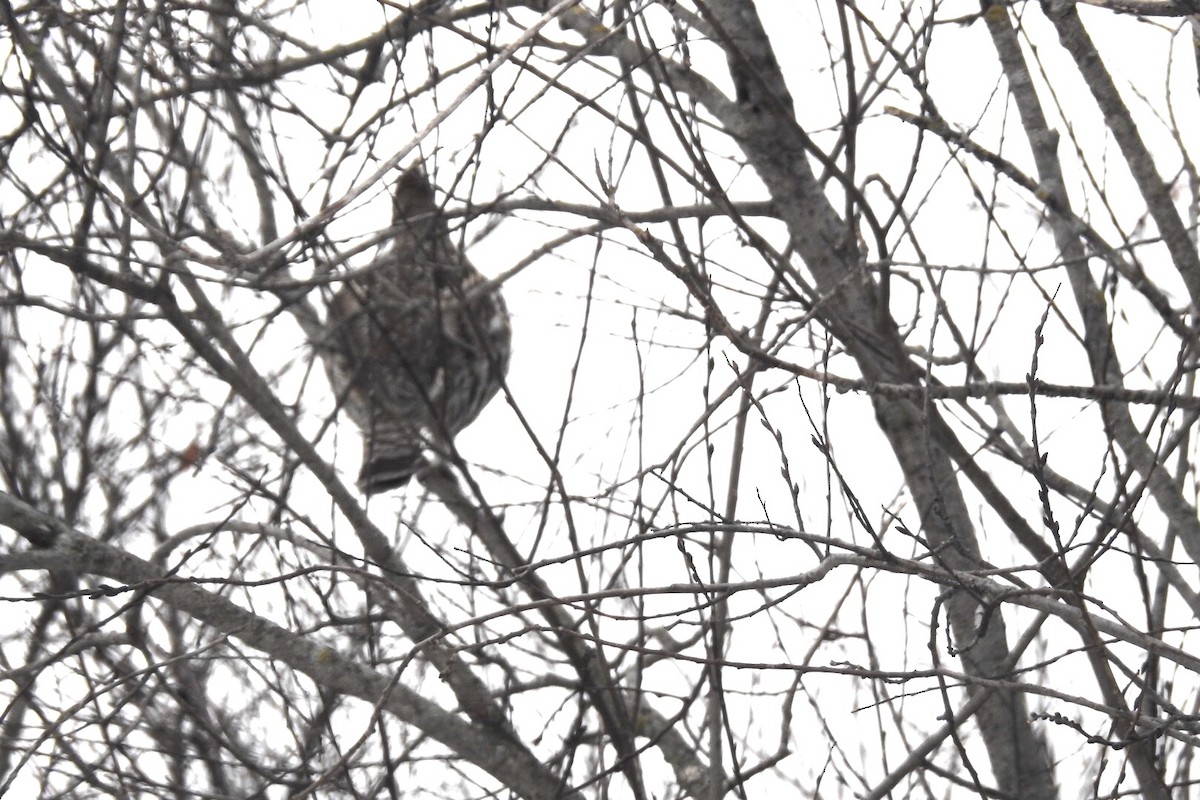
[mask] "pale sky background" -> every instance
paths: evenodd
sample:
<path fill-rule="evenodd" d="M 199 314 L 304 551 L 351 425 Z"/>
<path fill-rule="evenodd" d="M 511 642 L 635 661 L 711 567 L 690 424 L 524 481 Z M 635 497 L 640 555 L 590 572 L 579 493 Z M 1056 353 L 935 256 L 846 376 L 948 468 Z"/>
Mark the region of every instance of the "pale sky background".
<path fill-rule="evenodd" d="M 704 360 L 695 358 L 696 324 L 658 313 L 657 303 L 681 308 L 687 303 L 678 284 L 638 251 L 627 233 L 611 233 L 598 253 L 594 239 L 582 239 L 520 272 L 504 286 L 514 321 L 514 356 L 508 381 L 512 396 L 543 443 L 553 450 L 578 343 L 585 288 L 593 261 L 600 276 L 561 464 L 570 490 L 586 497 L 635 472 L 640 448 L 643 464 L 657 463 L 677 444 L 703 408 Z M 1100 10 L 1082 9 L 1087 24 L 1168 177 L 1178 168 L 1172 124 L 1191 152 L 1200 132 L 1200 103 L 1189 29 L 1177 20 L 1146 22 Z M 943 116 L 962 127 L 978 127 L 973 137 L 1031 171 L 1031 160 L 1005 93 L 987 31 L 978 23 L 939 27 L 929 61 L 930 90 Z M 823 531 L 831 514 L 833 534 L 850 537 L 841 500 L 825 506 L 825 470 L 794 389 L 786 389 L 765 403 L 783 437 L 792 475 L 802 487 L 801 520 L 795 521 L 772 435 L 753 424 L 739 517 L 761 520 L 760 498 L 777 522 Z M 457 441 L 466 458 L 489 468 L 478 472 L 485 491 L 507 503 L 506 525 L 519 546 L 530 547 L 537 528 L 547 471 L 507 403 L 499 398 Z M 922 179 L 933 188 L 916 222 L 930 263 L 960 268 L 964 303 L 975 304 L 972 270 L 984 262 L 997 271 L 1019 266 L 999 247 L 983 252 L 983 210 L 969 202 L 960 173 L 931 147 Z M 840 113 L 826 51 L 811 36 L 795 36 L 832 18 L 829 3 L 758 3 L 797 99 L 802 124 L 823 143 L 835 136 Z M 835 394 L 828 422 L 838 462 L 873 522 L 903 489 L 899 472 L 875 425 L 869 402 L 861 396 Z M 1134 201 L 1113 209 L 1127 231 L 1144 211 L 1081 81 L 1032 6 L 1025 15 L 1044 44 L 1038 54 L 1053 79 L 1054 98 L 1089 158 L 1104 154 L 1116 166 L 1102 176 L 1111 202 Z M 524 115 L 490 133 L 480 158 L 475 200 L 487 200 L 522 179 L 540 152 L 526 137 L 557 129 L 574 103 L 551 92 Z M 1043 403 L 1040 425 L 1053 466 L 1087 485 L 1104 463 L 1093 412 L 1077 412 L 1078 403 Z M 501 222 L 468 252 L 487 275 L 501 275 L 575 219 L 524 212 Z M 916 113 L 914 97 L 896 94 L 875 105 L 862 129 L 857 173 L 899 179 L 908 165 L 912 128 L 879 113 L 885 104 Z M 241 491 L 213 458 L 200 473 L 176 480 L 170 523 L 177 529 L 221 517 Z M 1044 301 L 1023 289 L 1006 299 L 994 340 L 1007 342 L 994 378 L 1013 382 L 1025 378 Z M 382 14 L 374 2 L 307 3 L 312 26 L 334 41 L 351 41 L 376 29 Z M 480 100 L 473 97 L 449 118 L 434 138 L 436 178 L 443 193 L 478 127 Z M 595 185 L 595 160 L 606 169 L 612 130 L 586 114 L 564 142 L 563 157 L 585 182 Z M 815 565 L 810 553 L 763 536 L 739 558 L 740 579 L 791 574 Z M 903 639 L 918 629 L 900 616 L 904 602 L 919 608 L 931 591 L 894 576 L 878 577 L 896 584 L 897 606 L 869 608 L 876 632 L 897 631 L 897 650 L 920 659 L 925 642 Z M 1043 377 L 1061 383 L 1087 383 L 1088 369 L 1061 323 L 1051 319 L 1042 356 Z M 364 194 L 329 230 L 336 236 L 367 235 L 387 223 L 388 201 L 383 191 Z M 1027 202 L 1001 180 L 1015 211 L 1005 219 L 1010 231 L 1029 237 L 1029 261 L 1048 263 L 1055 255 L 1032 210 L 1018 221 Z M 254 347 L 260 364 L 279 365 L 311 357 L 289 325 L 277 325 Z M 359 466 L 358 433 L 347 423 L 321 444 L 350 483 Z M 622 175 L 616 201 L 627 211 L 654 208 L 657 196 L 635 166 Z M 815 620 L 845 589 L 848 575 L 805 589 L 795 602 L 806 620 Z M 196 415 L 180 414 L 161 435 L 180 448 L 208 433 L 212 408 L 196 407 Z M 865 762 L 880 742 L 862 734 L 867 712 L 827 721 L 849 751 L 861 746 Z M 596 202 L 564 170 L 550 168 L 538 183 L 542 195 L 579 202 Z M 732 270 L 762 268 L 754 253 L 727 235 L 715 242 L 708 256 Z M 375 498 L 369 509 L 385 531 L 395 529 L 396 511 L 415 502 L 416 490 Z M 730 194 L 737 200 L 766 199 L 758 177 L 718 161 L 728 173 Z M 730 670 L 730 688 L 790 683 L 790 672 Z M 1132 318 L 1119 329 L 1124 354 L 1151 347 L 1155 330 Z M 322 168 L 321 144 L 296 138 L 286 145 L 295 148 L 296 174 Z M 662 575 L 645 575 L 648 586 L 685 580 L 673 543 L 662 543 Z M 759 703 L 745 720 L 768 751 L 777 732 L 771 711 Z M 437 557 L 399 530 L 405 557 L 417 570 L 442 571 Z M 746 360 L 721 338 L 713 346 L 714 387 L 729 381 L 726 356 L 741 368 Z M 315 482 L 302 471 L 293 500 L 311 491 L 313 519 L 329 520 L 330 509 Z M 750 658 L 758 627 L 780 621 L 762 614 L 738 630 L 735 657 Z M 1112 232 L 1097 207 L 1084 205 L 1083 177 L 1069 172 L 1073 201 L 1105 235 Z M 385 159 L 406 144 L 409 131 L 398 123 L 378 142 L 373 155 Z M 602 508 L 575 521 L 602 540 L 613 523 Z M 1002 562 L 1013 550 L 1005 535 L 992 542 L 984 525 L 980 532 L 986 556 Z M 285 401 L 305 390 L 301 369 L 290 369 L 277 382 Z M 838 691 L 848 678 L 811 676 L 804 683 L 810 692 Z M 537 557 L 569 551 L 554 521 Z M 1011 498 L 1034 519 L 1039 516 L 1035 486 L 1023 485 L 1024 495 Z M 939 698 L 911 698 L 910 714 L 939 714 Z M 942 16 L 970 15 L 978 2 L 943 3 Z M 453 36 L 438 36 L 438 62 L 455 62 L 453 48 Z M 702 486 L 702 460 L 694 457 L 684 475 L 687 486 Z M 268 306 L 229 308 L 231 319 L 253 320 Z M 677 521 L 707 520 L 704 510 L 681 503 Z M 297 90 L 293 98 L 320 114 L 324 98 Z M 758 219 L 757 228 L 782 247 L 780 225 Z M 639 351 L 648 393 L 641 408 L 637 404 Z M 1081 741 L 1072 735 L 1054 740 L 1060 758 Z M 804 384 L 804 398 L 815 415 L 820 404 L 815 386 Z M 323 407 L 314 402 L 305 428 L 315 430 Z M 545 34 L 572 43 L 577 37 L 552 25 Z M 713 55 L 697 42 L 691 52 L 696 64 Z M 650 605 L 670 609 L 689 600 L 667 597 Z M 1008 408 L 1021 423 L 1025 400 L 1012 399 Z M 387 87 L 376 83 L 364 92 L 364 106 Z M 759 386 L 790 383 L 778 373 L 769 373 Z M 479 218 L 467 231 L 476 236 L 494 221 Z M 362 178 L 348 173 L 334 183 L 343 190 Z M 1064 503 L 1060 520 L 1069 526 L 1077 512 Z M 516 91 L 532 95 L 541 86 L 523 80 Z M 911 507 L 898 507 L 909 526 L 918 525 Z M 1100 572 L 1093 581 L 1124 580 L 1125 575 Z M 1012 614 L 1009 638 L 1015 638 L 1022 615 Z M 469 71 L 446 85 L 464 84 L 475 74 Z M 258 611 L 269 614 L 273 602 L 265 595 Z M 419 125 L 432 114 L 424 106 L 416 112 Z M 1168 369 L 1175 353 L 1165 352 L 1159 366 Z M 512 80 L 512 71 L 500 69 L 497 83 Z M 645 491 L 656 496 L 663 488 L 650 480 Z M 570 584 L 570 570 L 549 574 Z M 249 341 L 260 333 L 253 324 L 243 333 Z M 1063 284 L 1059 297 L 1069 307 L 1069 289 Z M 900 656 L 889 668 L 913 667 Z M 842 359 L 833 371 L 852 376 Z M 461 206 L 465 184 L 449 206 Z M 249 504 L 245 519 L 265 509 Z M 1073 146 L 1064 129 L 1062 154 Z M 724 497 L 718 467 L 716 498 Z M 48 274 L 47 292 L 61 277 Z M 724 77 L 723 63 L 707 72 Z M 317 211 L 317 192 L 305 199 Z M 679 194 L 680 205 L 700 198 Z M 735 602 L 753 609 L 754 597 Z M 640 348 L 631 340 L 636 321 Z"/>
<path fill-rule="evenodd" d="M 556 441 L 584 307 L 582 299 L 593 258 L 601 275 L 562 460 L 569 490 L 586 496 L 636 469 L 638 447 L 652 464 L 672 449 L 700 413 L 704 363 L 694 359 L 695 325 L 657 314 L 652 301 L 683 306 L 681 287 L 630 246 L 630 236 L 612 232 L 600 254 L 586 238 L 531 266 L 505 284 L 506 298 L 514 316 L 514 356 L 508 384 L 522 411 L 549 449 Z M 1102 11 L 1083 10 L 1114 77 L 1145 97 L 1142 105 L 1127 91 L 1144 136 L 1164 155 L 1159 170 L 1173 175 L 1175 143 L 1161 118 L 1168 95 L 1185 144 L 1196 140 L 1198 102 L 1189 31 L 1168 35 L 1179 22 L 1148 23 Z M 947 120 L 975 129 L 974 138 L 1032 172 L 1028 150 L 999 78 L 995 54 L 982 23 L 939 27 L 929 60 L 930 91 Z M 973 270 L 984 261 L 995 271 L 1019 267 L 1001 246 L 982 251 L 983 211 L 971 202 L 961 173 L 930 145 L 923 174 L 930 195 L 916 223 L 931 263 L 959 268 L 964 303 L 975 303 Z M 464 453 L 500 474 L 482 477 L 485 489 L 516 505 L 506 509 L 507 526 L 520 545 L 529 548 L 538 525 L 545 469 L 510 409 L 498 399 L 458 441 Z M 863 396 L 835 395 L 828 422 L 839 464 L 872 520 L 881 525 L 903 483 Z M 792 45 L 792 36 L 818 24 L 810 4 L 760 3 L 800 108 L 801 122 L 823 142 L 835 136 L 841 109 L 824 48 Z M 1102 154 L 1116 165 L 1102 176 L 1112 203 L 1128 195 L 1135 202 L 1113 208 L 1127 231 L 1144 211 L 1078 75 L 1032 8 L 1026 14 L 1044 45 L 1037 54 L 1053 80 L 1055 101 L 1091 159 Z M 847 529 L 841 499 L 826 508 L 823 464 L 793 389 L 767 401 L 772 423 L 782 432 L 793 478 L 802 486 L 800 526 L 821 532 L 831 516 L 834 535 L 862 537 Z M 508 127 L 491 133 L 480 159 L 477 200 L 514 184 L 539 154 L 525 136 L 556 129 L 573 103 L 552 93 Z M 1104 447 L 1091 412 L 1079 413 L 1075 403 L 1042 403 L 1040 424 L 1052 465 L 1087 485 L 1103 467 Z M 774 442 L 757 423 L 752 428 L 740 516 L 762 520 L 761 501 L 774 521 L 796 525 Z M 907 165 L 913 129 L 878 114 L 883 104 L 917 112 L 914 97 L 896 95 L 875 106 L 861 132 L 858 172 L 899 180 Z M 489 276 L 504 273 L 571 218 L 525 213 L 502 222 L 469 253 Z M 993 341 L 1005 341 L 993 377 L 1011 382 L 1023 379 L 1032 355 L 1034 328 L 1045 309 L 1045 301 L 1021 287 L 1004 302 Z M 562 147 L 563 160 L 594 186 L 593 161 L 606 166 L 612 130 L 585 113 Z M 773 577 L 813 566 L 795 547 L 762 537 L 739 556 L 739 578 Z M 1089 383 L 1087 367 L 1060 322 L 1050 320 L 1042 353 L 1042 377 L 1062 383 Z M 875 605 L 866 610 L 877 636 L 897 633 L 895 670 L 928 662 L 914 624 L 897 615 L 901 608 Z M 1049 264 L 1056 253 L 1025 198 L 1001 180 L 1000 196 L 1011 195 L 1008 230 L 1026 237 L 1030 264 Z M 439 184 L 453 175 L 454 153 L 469 142 L 480 117 L 475 97 L 450 116 L 436 137 Z M 344 3 L 310 4 L 316 26 L 337 40 L 351 39 L 375 28 L 379 12 L 366 2 L 359 15 L 346 14 Z M 818 622 L 846 589 L 849 573 L 803 590 L 795 617 Z M 861 734 L 871 711 L 826 720 L 846 749 L 860 748 L 866 762 L 879 742 Z M 386 219 L 387 197 L 370 192 L 341 221 L 345 231 L 369 231 Z M 780 618 L 761 615 L 740 624 L 732 657 L 752 660 L 755 640 L 770 641 Z M 617 198 L 623 209 L 641 210 L 656 204 L 648 179 L 633 167 L 623 175 Z M 593 203 L 578 181 L 551 167 L 538 183 L 544 195 Z M 749 743 L 770 750 L 777 725 L 760 702 L 745 709 Z M 787 671 L 729 671 L 730 690 L 786 686 L 793 678 Z M 932 589 L 892 576 L 878 576 L 902 602 L 921 615 Z M 708 255 L 733 269 L 761 267 L 751 252 L 727 236 Z M 637 372 L 630 330 L 636 316 L 647 385 L 643 427 L 637 427 Z M 729 170 L 729 191 L 739 201 L 766 197 L 755 174 Z M 1112 233 L 1092 199 L 1084 202 L 1083 175 L 1068 166 L 1071 195 L 1103 233 Z M 358 468 L 356 431 L 343 425 L 336 457 L 348 480 Z M 649 586 L 684 580 L 673 544 L 663 543 L 660 575 L 646 574 Z M 387 530 L 411 495 L 395 494 L 372 500 L 372 515 Z M 987 557 L 1006 564 L 1014 548 L 1004 532 L 992 539 L 985 521 L 978 530 Z M 1153 330 L 1131 320 L 1121 331 L 1126 354 L 1151 345 Z M 438 559 L 414 540 L 407 540 L 404 555 L 416 569 L 438 571 Z M 744 367 L 745 359 L 719 338 L 714 349 L 716 386 L 727 380 L 725 356 Z M 1034 520 L 1040 515 L 1035 485 L 1016 483 L 1013 501 Z M 847 678 L 809 676 L 804 687 L 815 694 L 845 691 Z M 603 539 L 612 523 L 601 509 L 591 519 L 576 507 L 576 523 Z M 923 694 L 907 700 L 905 714 L 941 714 L 940 698 Z M 571 547 L 552 522 L 537 556 L 565 553 Z M 405 143 L 406 130 L 400 125 L 375 150 L 382 159 Z M 1050 731 L 1059 757 L 1069 757 L 1079 738 Z M 1124 565 L 1092 575 L 1098 585 L 1129 579 Z M 701 486 L 702 460 L 693 458 L 684 474 L 686 486 Z M 704 510 L 680 503 L 678 521 L 707 520 Z M 1055 668 L 1068 692 L 1078 657 Z M 760 219 L 757 226 L 781 247 L 781 227 Z M 1027 403 L 1019 398 L 1008 401 L 1017 422 L 1027 422 Z M 1070 504 L 1055 501 L 1068 532 L 1077 512 Z M 1009 611 L 1010 636 L 1014 639 L 1029 615 Z M 679 608 L 687 600 L 669 597 L 649 603 L 651 609 Z M 1060 150 L 1069 166 L 1071 142 L 1061 120 L 1052 121 L 1064 134 Z M 815 386 L 802 386 L 810 410 L 820 408 Z M 910 527 L 917 524 L 914 511 L 903 503 L 897 508 Z M 695 64 L 713 56 L 697 43 L 691 51 Z M 455 61 L 442 47 L 453 37 L 438 37 L 438 60 Z M 648 680 L 649 688 L 671 689 L 660 673 Z M 572 42 L 574 35 L 551 27 L 546 36 Z M 176 507 L 181 526 L 192 518 L 187 503 Z M 748 612 L 756 601 L 743 595 L 733 607 Z M 548 574 L 573 585 L 570 569 Z M 1063 773 L 1064 782 L 1078 774 L 1083 791 L 1089 774 Z M 760 385 L 789 382 L 772 373 Z M 655 496 L 663 489 L 649 480 L 645 490 Z M 957 3 L 964 17 L 978 4 Z M 1072 306 L 1064 282 L 1059 299 Z M 699 198 L 677 195 L 677 203 L 697 202 Z M 724 496 L 718 467 L 716 498 Z M 708 74 L 725 76 L 723 63 Z"/>

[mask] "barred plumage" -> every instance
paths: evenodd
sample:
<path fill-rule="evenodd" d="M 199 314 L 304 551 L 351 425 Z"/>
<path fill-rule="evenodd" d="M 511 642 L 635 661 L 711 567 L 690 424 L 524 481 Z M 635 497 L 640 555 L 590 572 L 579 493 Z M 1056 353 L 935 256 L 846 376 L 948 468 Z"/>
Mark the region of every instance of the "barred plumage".
<path fill-rule="evenodd" d="M 511 333 L 507 311 L 498 289 L 491 287 L 450 239 L 447 222 L 420 164 L 402 173 L 394 194 L 394 224 L 398 231 L 370 266 L 348 278 L 329 302 L 326 367 L 332 385 L 349 418 L 363 431 L 364 454 L 359 486 L 367 495 L 403 485 L 421 465 L 423 450 L 444 451 L 450 440 L 473 420 L 499 389 L 508 366 Z"/>

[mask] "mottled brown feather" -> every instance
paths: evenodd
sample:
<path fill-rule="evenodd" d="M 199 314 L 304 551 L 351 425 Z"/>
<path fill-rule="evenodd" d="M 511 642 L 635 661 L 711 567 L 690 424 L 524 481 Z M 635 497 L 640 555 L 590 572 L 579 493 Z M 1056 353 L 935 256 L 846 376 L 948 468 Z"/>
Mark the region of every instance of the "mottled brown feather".
<path fill-rule="evenodd" d="M 498 391 L 508 368 L 511 336 L 508 313 L 498 289 L 490 286 L 450 238 L 447 222 L 421 165 L 405 170 L 394 192 L 395 237 L 381 249 L 371 266 L 346 279 L 329 302 L 325 360 L 330 381 L 348 417 L 361 429 L 364 442 L 363 466 L 359 478 L 359 487 L 369 495 L 403 485 L 421 465 L 423 451 L 444 452 L 453 437 L 473 420 Z"/>

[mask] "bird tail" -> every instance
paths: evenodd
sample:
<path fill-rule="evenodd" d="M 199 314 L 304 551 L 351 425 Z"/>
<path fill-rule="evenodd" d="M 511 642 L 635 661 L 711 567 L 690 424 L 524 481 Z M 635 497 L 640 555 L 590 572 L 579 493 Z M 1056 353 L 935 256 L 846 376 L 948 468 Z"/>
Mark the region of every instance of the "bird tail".
<path fill-rule="evenodd" d="M 360 490 L 368 495 L 379 493 L 404 486 L 414 474 L 424 466 L 425 460 L 422 454 L 425 444 L 420 431 L 411 429 L 406 426 L 389 426 L 381 424 L 368 434 L 364 433 L 362 466 L 357 483 Z"/>
<path fill-rule="evenodd" d="M 358 478 L 357 485 L 364 494 L 370 495 L 391 490 L 406 485 L 409 480 L 423 465 L 424 461 L 419 450 L 403 453 L 393 452 L 376 454 L 365 461 Z"/>

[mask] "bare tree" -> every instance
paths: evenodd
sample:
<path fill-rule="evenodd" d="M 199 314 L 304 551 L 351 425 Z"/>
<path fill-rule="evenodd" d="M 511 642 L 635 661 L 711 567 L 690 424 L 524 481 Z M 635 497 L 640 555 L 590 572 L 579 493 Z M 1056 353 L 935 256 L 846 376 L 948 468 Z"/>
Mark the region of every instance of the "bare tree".
<path fill-rule="evenodd" d="M 1200 180 L 1190 155 L 1200 108 L 1189 2 L 1015 3 L 519 2 L 309 3 L 0 3 L 0 286 L 0 437 L 4 678 L 0 794 L 143 797 L 521 796 L 745 797 L 783 791 L 809 796 L 1192 797 L 1200 664 L 1187 640 L 1200 608 L 1196 457 Z M 353 484 L 372 416 L 327 384 L 331 297 L 366 308 L 378 259 L 405 224 L 391 215 L 393 186 L 415 164 L 435 188 L 437 250 L 470 257 L 472 294 L 428 294 L 468 304 L 502 288 L 512 318 L 512 363 L 503 387 L 470 428 L 421 439 L 405 419 L 404 486 L 366 498 Z"/>

